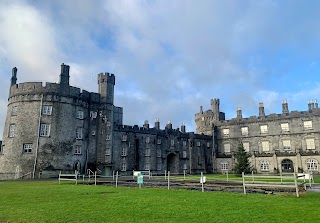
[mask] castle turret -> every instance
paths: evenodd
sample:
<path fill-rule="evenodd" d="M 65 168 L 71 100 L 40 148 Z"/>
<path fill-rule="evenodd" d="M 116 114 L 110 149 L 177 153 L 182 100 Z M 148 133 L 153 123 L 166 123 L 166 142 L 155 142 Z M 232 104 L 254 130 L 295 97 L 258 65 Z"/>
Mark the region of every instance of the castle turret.
<path fill-rule="evenodd" d="M 213 119 L 216 120 L 220 120 L 220 112 L 219 108 L 220 100 L 216 98 L 215 99 L 211 99 L 211 104 L 213 115 Z"/>
<path fill-rule="evenodd" d="M 143 127 L 149 129 L 149 125 L 148 120 L 145 120 L 144 123 Z"/>
<path fill-rule="evenodd" d="M 69 80 L 70 78 L 69 73 L 70 67 L 69 65 L 65 65 L 63 62 L 61 65 L 61 71 L 59 84 L 62 86 L 69 86 Z"/>
<path fill-rule="evenodd" d="M 12 70 L 11 85 L 12 86 L 16 84 L 17 82 L 17 69 L 15 66 Z"/>
<path fill-rule="evenodd" d="M 264 105 L 261 101 L 259 104 L 259 116 L 261 117 L 265 116 L 264 107 Z"/>
<path fill-rule="evenodd" d="M 289 112 L 288 108 L 288 104 L 286 100 L 283 100 L 282 103 L 282 113 L 284 114 L 288 114 Z"/>
<path fill-rule="evenodd" d="M 160 128 L 160 123 L 158 117 L 155 121 L 155 123 L 154 128 L 159 130 Z"/>
<path fill-rule="evenodd" d="M 104 73 L 106 74 L 101 73 L 97 75 L 99 76 L 98 77 L 99 93 L 101 97 L 101 102 L 112 104 L 113 104 L 114 98 L 114 92 L 115 78 L 114 74 Z"/>
<path fill-rule="evenodd" d="M 182 123 L 181 128 L 181 132 L 185 133 L 186 131 L 186 127 L 184 123 Z"/>
<path fill-rule="evenodd" d="M 171 121 L 168 121 L 168 124 L 166 125 L 166 129 L 172 129 L 172 125 Z"/>
<path fill-rule="evenodd" d="M 311 105 L 311 101 L 309 99 L 308 102 L 308 110 L 311 111 L 312 109 Z"/>
<path fill-rule="evenodd" d="M 242 118 L 242 111 L 240 107 L 238 107 L 237 110 L 237 118 L 240 119 Z"/>

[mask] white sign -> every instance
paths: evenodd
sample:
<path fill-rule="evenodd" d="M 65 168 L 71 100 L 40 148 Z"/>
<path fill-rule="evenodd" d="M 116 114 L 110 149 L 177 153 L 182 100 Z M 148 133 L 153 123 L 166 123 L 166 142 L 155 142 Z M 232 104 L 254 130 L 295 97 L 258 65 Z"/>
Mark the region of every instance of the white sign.
<path fill-rule="evenodd" d="M 141 171 L 135 171 L 134 170 L 133 175 L 137 177 L 138 175 L 139 173 L 140 175 Z"/>
<path fill-rule="evenodd" d="M 206 181 L 206 176 L 204 176 L 200 178 L 200 183 L 205 183 Z"/>

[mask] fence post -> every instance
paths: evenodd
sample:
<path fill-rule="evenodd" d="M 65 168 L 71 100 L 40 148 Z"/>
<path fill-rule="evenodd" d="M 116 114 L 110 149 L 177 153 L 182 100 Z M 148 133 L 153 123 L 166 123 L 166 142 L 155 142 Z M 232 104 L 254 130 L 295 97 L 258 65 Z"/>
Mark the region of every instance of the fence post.
<path fill-rule="evenodd" d="M 76 174 L 75 178 L 76 176 L 76 184 L 77 186 L 78 175 L 78 171 L 75 171 L 75 176 Z"/>
<path fill-rule="evenodd" d="M 229 181 L 228 176 L 228 169 L 226 172 L 227 178 L 227 183 Z"/>
<path fill-rule="evenodd" d="M 134 178 L 134 169 L 133 171 L 133 180 Z M 113 178 L 113 180 L 114 180 L 114 179 Z"/>
<path fill-rule="evenodd" d="M 282 174 L 282 170 L 280 170 L 281 183 L 282 184 L 283 183 Z"/>
<path fill-rule="evenodd" d="M 202 192 L 204 192 L 204 183 L 203 180 L 204 182 L 203 176 L 203 172 L 201 172 L 201 180 L 202 188 Z"/>
<path fill-rule="evenodd" d="M 166 179 L 166 175 L 167 171 L 165 169 L 165 181 Z"/>
<path fill-rule="evenodd" d="M 184 180 L 185 182 L 186 170 L 183 170 L 184 174 Z"/>
<path fill-rule="evenodd" d="M 168 191 L 170 188 L 170 171 L 168 171 L 168 178 L 167 176 L 168 180 Z"/>
<path fill-rule="evenodd" d="M 243 173 L 242 171 L 243 184 L 244 195 L 245 194 L 246 194 L 245 181 L 244 171 Z"/>
<path fill-rule="evenodd" d="M 60 178 L 61 172 L 60 170 L 59 177 L 59 185 L 60 183 Z"/>
<path fill-rule="evenodd" d="M 254 179 L 253 170 L 252 173 L 252 181 L 254 184 Z"/>
<path fill-rule="evenodd" d="M 297 183 L 297 177 L 295 172 L 294 174 L 294 178 L 296 190 L 296 194 L 298 198 L 299 196 L 299 191 Z"/>
<path fill-rule="evenodd" d="M 95 180 L 95 186 L 97 185 L 96 182 L 97 184 L 96 179 L 96 175 L 97 171 L 96 170 L 94 174 Z"/>
<path fill-rule="evenodd" d="M 118 170 L 116 173 L 116 189 L 118 186 Z"/>
<path fill-rule="evenodd" d="M 151 177 L 151 171 L 149 169 L 149 180 Z"/>

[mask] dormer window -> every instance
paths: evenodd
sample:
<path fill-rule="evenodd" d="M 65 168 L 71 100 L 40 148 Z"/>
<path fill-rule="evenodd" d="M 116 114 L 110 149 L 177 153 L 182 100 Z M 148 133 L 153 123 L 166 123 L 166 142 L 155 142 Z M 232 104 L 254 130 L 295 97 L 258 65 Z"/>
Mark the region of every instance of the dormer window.
<path fill-rule="evenodd" d="M 227 137 L 228 135 L 229 137 L 229 129 L 223 129 L 222 132 L 223 132 L 223 136 Z"/>
<path fill-rule="evenodd" d="M 281 123 L 280 126 L 281 124 L 281 128 L 282 132 L 289 132 L 289 124 L 287 123 Z"/>
<path fill-rule="evenodd" d="M 248 134 L 248 127 L 241 127 L 241 135 L 243 136 L 247 136 Z"/>
<path fill-rule="evenodd" d="M 262 125 L 261 124 L 260 129 L 261 134 L 265 134 L 268 133 L 268 126 L 266 125 Z"/>
<path fill-rule="evenodd" d="M 304 121 L 303 125 L 304 123 L 304 128 L 305 130 L 309 130 L 313 128 L 312 121 L 310 120 L 308 121 Z"/>

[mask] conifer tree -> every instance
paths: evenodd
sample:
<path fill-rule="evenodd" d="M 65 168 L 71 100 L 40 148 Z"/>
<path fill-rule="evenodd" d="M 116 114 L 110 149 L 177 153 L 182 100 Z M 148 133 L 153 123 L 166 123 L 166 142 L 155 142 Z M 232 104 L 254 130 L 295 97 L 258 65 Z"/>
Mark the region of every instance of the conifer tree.
<path fill-rule="evenodd" d="M 250 156 L 251 155 L 247 153 L 244 148 L 243 145 L 242 141 L 240 141 L 238 147 L 238 151 L 236 155 L 237 162 L 234 169 L 236 174 L 242 174 L 242 172 L 246 173 L 250 173 L 252 169 L 250 163 L 248 159 Z"/>

